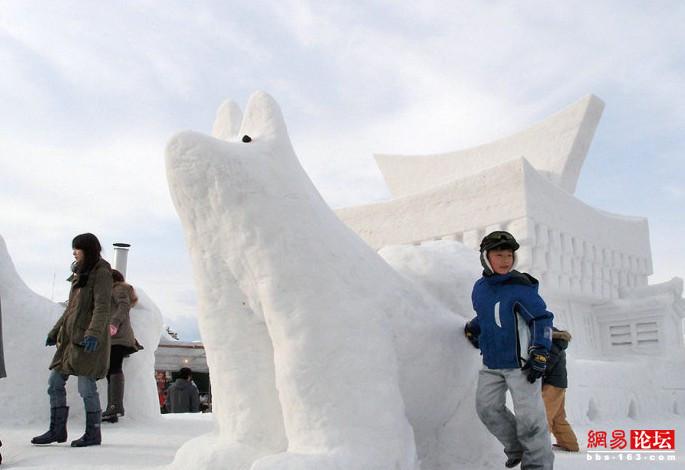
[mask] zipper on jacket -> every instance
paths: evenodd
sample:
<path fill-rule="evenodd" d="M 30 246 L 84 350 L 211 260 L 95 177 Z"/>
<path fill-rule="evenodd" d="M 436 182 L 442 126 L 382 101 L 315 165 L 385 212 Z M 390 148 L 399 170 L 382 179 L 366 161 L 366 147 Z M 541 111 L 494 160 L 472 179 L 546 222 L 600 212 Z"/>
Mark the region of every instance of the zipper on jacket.
<path fill-rule="evenodd" d="M 518 360 L 519 367 L 523 367 L 527 363 L 528 357 L 528 349 L 531 340 L 530 327 L 527 323 L 521 316 L 519 312 L 519 306 L 517 303 L 514 308 L 514 315 L 516 335 L 516 356 Z M 522 348 L 523 339 L 527 340 L 526 343 L 525 348 Z M 522 331 L 527 331 L 527 335 L 522 335 Z M 522 329 L 522 324 L 527 329 L 525 330 Z"/>
<path fill-rule="evenodd" d="M 514 308 L 514 317 L 516 336 L 516 348 L 515 353 L 519 367 L 523 367 L 522 360 L 521 352 L 521 348 L 519 330 L 519 316 L 517 312 L 516 305 Z"/>

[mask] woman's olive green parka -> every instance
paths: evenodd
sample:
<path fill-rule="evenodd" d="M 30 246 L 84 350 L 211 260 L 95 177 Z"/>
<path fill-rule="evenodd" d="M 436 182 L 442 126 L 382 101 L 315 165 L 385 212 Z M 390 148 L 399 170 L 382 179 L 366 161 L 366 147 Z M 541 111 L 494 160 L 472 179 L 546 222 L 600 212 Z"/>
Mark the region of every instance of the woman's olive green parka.
<path fill-rule="evenodd" d="M 76 287 L 78 275 L 73 276 L 71 289 L 67 306 L 64 313 L 47 336 L 56 342 L 57 350 L 49 367 L 67 375 L 92 377 L 98 379 L 105 377 L 109 368 L 110 342 L 109 328 L 113 280 L 111 266 L 106 260 L 100 258 L 91 271 L 84 287 Z M 94 336 L 98 342 L 96 350 L 92 352 L 86 352 L 81 344 L 85 336 Z"/>

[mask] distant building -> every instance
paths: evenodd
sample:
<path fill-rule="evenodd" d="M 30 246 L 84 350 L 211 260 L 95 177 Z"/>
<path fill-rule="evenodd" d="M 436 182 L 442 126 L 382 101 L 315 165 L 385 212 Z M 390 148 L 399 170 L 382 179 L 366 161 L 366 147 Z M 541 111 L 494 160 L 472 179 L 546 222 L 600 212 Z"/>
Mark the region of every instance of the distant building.
<path fill-rule="evenodd" d="M 155 355 L 155 369 L 160 370 L 177 371 L 184 367 L 189 367 L 194 373 L 198 372 L 205 373 L 209 373 L 204 346 L 200 341 L 194 342 L 179 341 L 163 337 L 160 340 L 159 346 Z"/>
<path fill-rule="evenodd" d="M 193 381 L 197 386 L 206 409 L 211 410 L 211 385 L 209 377 L 209 373 L 204 346 L 201 342 L 194 342 L 178 341 L 166 335 L 162 335 L 159 346 L 155 354 L 155 367 L 160 406 L 164 411 L 165 400 L 164 391 L 174 381 L 179 370 L 184 367 L 189 367 L 193 373 Z"/>
<path fill-rule="evenodd" d="M 375 249 L 397 244 L 417 244 L 440 239 L 457 240 L 476 250 L 483 235 L 493 230 L 509 230 L 519 239 L 518 269 L 529 272 L 541 280 L 541 288 L 558 324 L 574 332 L 574 343 L 589 354 L 600 351 L 607 354 L 636 353 L 659 354 L 672 347 L 683 348 L 682 319 L 685 315 L 685 302 L 682 298 L 683 281 L 679 277 L 661 285 L 648 286 L 648 276 L 653 272 L 647 218 L 611 214 L 589 206 L 573 196 L 582 166 L 604 107 L 600 98 L 589 96 L 524 131 L 478 147 L 438 155 L 376 155 L 376 160 L 393 197 L 390 201 L 338 210 L 337 215 Z"/>

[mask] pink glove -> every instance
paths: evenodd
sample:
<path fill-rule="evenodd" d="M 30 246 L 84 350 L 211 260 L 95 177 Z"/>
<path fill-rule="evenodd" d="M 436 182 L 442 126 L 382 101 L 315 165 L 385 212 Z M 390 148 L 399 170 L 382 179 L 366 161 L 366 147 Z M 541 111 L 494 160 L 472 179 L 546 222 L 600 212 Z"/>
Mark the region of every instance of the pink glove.
<path fill-rule="evenodd" d="M 114 336 L 116 335 L 118 331 L 118 327 L 112 324 L 109 325 L 109 330 L 110 336 Z"/>

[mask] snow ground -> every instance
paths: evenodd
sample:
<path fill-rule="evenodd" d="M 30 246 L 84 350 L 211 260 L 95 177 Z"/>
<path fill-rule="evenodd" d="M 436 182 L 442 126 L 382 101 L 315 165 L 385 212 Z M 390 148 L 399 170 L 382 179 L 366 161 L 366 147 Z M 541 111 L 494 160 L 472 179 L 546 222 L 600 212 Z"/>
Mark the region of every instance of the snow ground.
<path fill-rule="evenodd" d="M 198 435 L 210 432 L 215 428 L 211 414 L 165 414 L 157 420 L 141 422 L 130 420 L 123 416 L 117 424 L 102 423 L 103 445 L 85 448 L 70 448 L 70 440 L 79 438 L 83 431 L 84 425 L 83 419 L 69 420 L 68 427 L 69 436 L 66 443 L 37 446 L 30 444 L 31 437 L 46 431 L 48 422 L 43 426 L 7 427 L 0 424 L 0 439 L 4 445 L 0 449 L 3 456 L 2 470 L 13 468 L 49 470 L 66 469 L 96 469 L 100 470 L 125 469 L 162 468 L 172 462 L 177 449 L 186 441 Z"/>
<path fill-rule="evenodd" d="M 187 440 L 215 429 L 212 414 L 180 414 L 176 415 L 162 415 L 159 420 L 141 423 L 123 418 L 116 424 L 103 423 L 103 446 L 78 449 L 69 447 L 69 442 L 44 446 L 34 446 L 29 443 L 31 437 L 44 431 L 43 426 L 11 427 L 0 425 L 0 438 L 4 444 L 1 449 L 3 456 L 2 470 L 16 468 L 36 470 L 83 469 L 110 470 L 114 469 L 131 470 L 162 468 L 171 463 L 178 448 Z M 642 461 L 635 460 L 637 454 L 632 454 L 633 461 L 626 461 L 629 452 L 625 452 L 621 461 L 618 454 L 612 454 L 614 461 L 587 461 L 589 455 L 586 451 L 576 454 L 556 452 L 555 470 L 604 469 L 668 469 L 685 468 L 685 454 L 678 439 L 678 431 L 685 428 L 685 417 L 678 416 L 672 419 L 662 419 L 637 421 L 633 420 L 606 423 L 600 422 L 574 427 L 584 449 L 589 429 L 610 431 L 621 428 L 627 432 L 631 429 L 676 429 L 676 451 L 676 461 L 645 461 L 645 454 L 641 454 Z M 69 424 L 70 440 L 80 437 L 83 425 L 82 420 L 71 420 Z M 503 469 L 504 456 L 501 462 L 493 462 L 489 469 Z"/>

